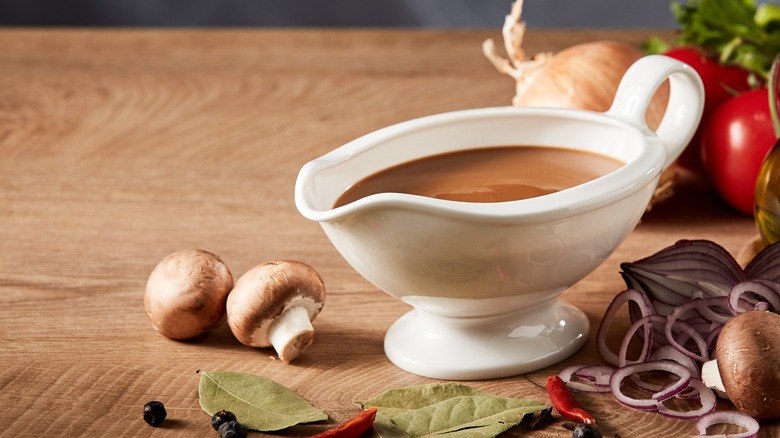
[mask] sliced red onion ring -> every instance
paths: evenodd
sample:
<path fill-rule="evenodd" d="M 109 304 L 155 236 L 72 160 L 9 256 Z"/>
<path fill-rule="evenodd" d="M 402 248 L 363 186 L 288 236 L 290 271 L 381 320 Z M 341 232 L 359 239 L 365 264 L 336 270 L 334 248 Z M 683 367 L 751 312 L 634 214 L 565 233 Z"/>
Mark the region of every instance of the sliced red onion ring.
<path fill-rule="evenodd" d="M 700 369 L 697 363 L 691 358 L 670 345 L 667 345 L 659 348 L 653 351 L 649 359 L 650 360 L 670 360 L 679 363 L 687 368 L 691 373 L 691 377 L 700 378 Z"/>
<path fill-rule="evenodd" d="M 724 297 L 717 297 L 701 298 L 702 301 L 698 302 L 699 305 L 695 306 L 695 310 L 706 320 L 710 322 L 715 322 L 721 324 L 725 324 L 733 315 L 730 309 L 728 297 L 722 296 Z"/>
<path fill-rule="evenodd" d="M 688 386 L 691 379 L 691 375 L 687 368 L 680 364 L 675 362 L 663 360 L 631 364 L 618 369 L 613 373 L 610 382 L 610 387 L 615 398 L 621 403 L 627 406 L 640 410 L 656 410 L 661 402 L 670 398 L 684 389 Z M 622 384 L 624 379 L 629 376 L 638 373 L 649 371 L 665 371 L 676 375 L 680 378 L 673 385 L 668 385 L 660 391 L 655 393 L 648 399 L 638 399 L 630 397 L 622 392 Z"/>
<path fill-rule="evenodd" d="M 759 280 L 747 280 L 739 283 L 732 288 L 728 296 L 728 304 L 731 311 L 734 315 L 741 313 L 743 307 L 740 306 L 743 295 L 749 293 L 757 296 L 764 301 L 768 302 L 771 307 L 780 311 L 780 294 L 766 283 Z M 751 304 L 755 304 L 752 300 Z"/>
<path fill-rule="evenodd" d="M 609 382 L 612 374 L 615 370 L 614 367 L 602 365 L 592 365 L 579 368 L 574 374 L 577 378 L 593 382 L 594 385 L 607 388 L 607 393 L 609 390 Z"/>
<path fill-rule="evenodd" d="M 698 379 L 690 379 L 689 386 L 697 390 L 699 394 L 699 398 L 701 405 L 699 409 L 688 411 L 680 411 L 669 408 L 663 404 L 662 400 L 657 407 L 660 414 L 670 418 L 690 420 L 697 419 L 706 414 L 713 412 L 716 406 L 717 398 L 713 390 L 707 387 Z"/>
<path fill-rule="evenodd" d="M 664 360 L 670 360 L 679 363 L 687 368 L 690 372 L 692 377 L 700 378 L 700 371 L 696 362 L 688 356 L 682 353 L 671 345 L 665 345 L 654 350 L 648 359 L 649 361 Z M 635 373 L 628 377 L 635 385 L 641 389 L 651 393 L 657 392 L 663 389 L 665 385 L 645 381 L 640 375 Z M 688 389 L 684 390 L 685 394 L 681 393 L 676 396 L 683 397 L 698 396 L 697 391 Z"/>
<path fill-rule="evenodd" d="M 675 396 L 677 398 L 683 400 L 688 400 L 701 398 L 697 388 L 689 384 L 689 386 Z"/>
<path fill-rule="evenodd" d="M 657 402 L 660 403 L 669 399 L 676 396 L 689 387 L 690 381 L 690 376 L 688 380 L 683 380 L 682 378 L 675 382 L 670 383 L 666 385 L 660 390 L 652 394 L 651 398 Z"/>
<path fill-rule="evenodd" d="M 568 382 L 576 371 L 588 365 L 572 365 L 566 367 L 560 371 L 558 375 L 564 382 Z"/>
<path fill-rule="evenodd" d="M 635 289 L 626 289 L 615 296 L 615 297 L 608 307 L 598 329 L 597 336 L 597 348 L 603 359 L 608 363 L 612 365 L 617 366 L 619 362 L 617 354 L 611 351 L 607 345 L 607 333 L 619 309 L 627 302 L 632 302 L 636 304 L 642 317 L 653 314 L 653 308 L 646 294 Z"/>
<path fill-rule="evenodd" d="M 703 299 L 695 299 L 688 303 L 679 306 L 670 313 L 667 318 L 664 329 L 665 334 L 669 343 L 683 353 L 696 360 L 701 362 L 705 362 L 709 360 L 709 351 L 707 347 L 706 341 L 699 331 L 698 331 L 683 320 L 679 319 L 680 316 L 702 304 Z M 678 328 L 681 330 L 694 341 L 699 350 L 698 354 L 684 347 L 674 336 L 674 328 Z"/>
<path fill-rule="evenodd" d="M 696 429 L 702 435 L 693 436 L 690 438 L 712 438 L 716 435 L 707 435 L 707 429 L 714 424 L 730 424 L 742 427 L 746 429 L 744 432 L 716 436 L 727 438 L 752 438 L 756 437 L 760 427 L 759 423 L 753 418 L 743 413 L 735 411 L 717 411 L 702 416 L 696 423 Z"/>
<path fill-rule="evenodd" d="M 593 371 L 588 369 L 597 369 L 602 368 L 612 370 L 612 367 L 591 365 L 593 366 L 574 365 L 564 368 L 558 375 L 566 384 L 569 389 L 576 392 L 591 393 L 606 393 L 610 392 L 610 386 L 597 383 L 598 378 L 592 375 Z M 611 375 L 611 371 L 608 373 Z"/>
<path fill-rule="evenodd" d="M 630 326 L 622 340 L 618 354 L 618 366 L 623 367 L 630 363 L 627 358 L 628 347 L 632 339 L 640 327 L 643 327 L 642 333 L 643 335 L 642 348 L 639 356 L 636 361 L 632 361 L 631 363 L 643 362 L 647 360 L 651 351 L 653 343 L 653 322 L 659 322 L 663 324 L 667 319 L 659 315 L 647 315 L 638 319 Z"/>

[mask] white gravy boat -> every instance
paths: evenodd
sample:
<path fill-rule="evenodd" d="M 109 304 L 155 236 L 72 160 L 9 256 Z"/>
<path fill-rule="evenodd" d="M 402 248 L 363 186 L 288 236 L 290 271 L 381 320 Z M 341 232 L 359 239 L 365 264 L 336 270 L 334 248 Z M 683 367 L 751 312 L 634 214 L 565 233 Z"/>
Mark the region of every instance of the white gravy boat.
<path fill-rule="evenodd" d="M 525 373 L 553 365 L 577 351 L 586 342 L 590 323 L 582 311 L 558 299 L 562 292 L 597 268 L 636 226 L 653 194 L 662 171 L 674 162 L 694 133 L 701 116 L 704 96 L 700 79 L 691 67 L 667 57 L 655 55 L 639 59 L 625 74 L 611 108 L 603 113 L 564 109 L 503 107 L 457 111 L 411 120 L 370 133 L 302 166 L 295 186 L 295 203 L 302 216 L 320 223 L 330 241 L 354 269 L 378 288 L 415 308 L 395 322 L 386 334 L 384 345 L 387 357 L 401 369 L 426 377 L 455 380 L 490 379 Z M 468 203 L 395 193 L 375 194 L 334 209 L 333 204 L 347 188 L 367 176 L 397 164 L 434 154 L 499 145 L 541 145 L 592 151 L 622 160 L 627 164 L 606 175 L 560 192 L 523 200 L 494 203 Z M 670 82 L 669 105 L 655 133 L 646 126 L 644 116 L 653 93 L 668 78 Z"/>

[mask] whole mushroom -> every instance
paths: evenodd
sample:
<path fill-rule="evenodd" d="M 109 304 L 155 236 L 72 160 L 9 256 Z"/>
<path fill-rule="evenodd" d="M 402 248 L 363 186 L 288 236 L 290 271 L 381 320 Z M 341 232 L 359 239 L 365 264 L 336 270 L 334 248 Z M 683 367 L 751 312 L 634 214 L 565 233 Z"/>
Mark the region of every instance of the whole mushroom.
<path fill-rule="evenodd" d="M 301 262 L 289 260 L 267 262 L 254 267 L 239 278 L 227 301 L 227 317 L 229 326 L 238 340 L 245 345 L 256 347 L 274 347 L 281 360 L 288 363 L 296 358 L 313 342 L 314 330 L 311 321 L 315 319 L 323 307 L 325 299 L 325 287 L 322 278 L 310 265 Z"/>
<path fill-rule="evenodd" d="M 189 249 L 172 253 L 159 262 L 152 271 L 146 285 L 144 301 L 145 312 L 156 330 L 167 337 L 179 340 L 187 339 L 202 335 L 222 321 L 226 313 L 226 303 L 228 294 L 233 286 L 233 278 L 230 270 L 218 256 L 208 251 L 197 249 Z"/>
<path fill-rule="evenodd" d="M 702 378 L 705 385 L 725 393 L 739 410 L 758 420 L 764 420 L 780 418 L 780 355 L 780 315 L 768 311 L 754 310 L 742 313 L 730 319 L 723 327 L 716 344 L 716 359 L 705 363 L 702 370 Z"/>

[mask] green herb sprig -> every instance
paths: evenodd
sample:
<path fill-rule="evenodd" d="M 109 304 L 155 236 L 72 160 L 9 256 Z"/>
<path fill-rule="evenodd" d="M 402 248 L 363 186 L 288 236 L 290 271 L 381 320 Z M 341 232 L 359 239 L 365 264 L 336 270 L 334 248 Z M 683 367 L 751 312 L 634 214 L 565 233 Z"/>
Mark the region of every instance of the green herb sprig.
<path fill-rule="evenodd" d="M 738 66 L 758 75 L 763 81 L 767 78 L 774 58 L 780 51 L 780 5 L 769 3 L 757 5 L 755 0 L 691 0 L 686 3 L 672 2 L 671 9 L 682 30 L 678 39 L 679 44 L 697 46 L 724 65 Z"/>

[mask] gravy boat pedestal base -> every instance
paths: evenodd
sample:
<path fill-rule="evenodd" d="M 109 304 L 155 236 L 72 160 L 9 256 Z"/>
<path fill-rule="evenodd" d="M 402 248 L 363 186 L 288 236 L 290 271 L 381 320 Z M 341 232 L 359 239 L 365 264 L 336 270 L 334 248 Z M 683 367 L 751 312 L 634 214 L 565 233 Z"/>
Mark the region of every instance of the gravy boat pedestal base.
<path fill-rule="evenodd" d="M 531 307 L 499 315 L 462 317 L 445 315 L 418 308 L 406 313 L 390 327 L 385 336 L 384 347 L 386 355 L 393 364 L 404 370 L 425 377 L 448 380 L 478 380 L 508 377 L 538 370 L 559 362 L 573 354 L 583 346 L 587 339 L 589 331 L 589 322 L 586 315 L 580 309 L 554 298 L 541 304 L 536 303 Z"/>

